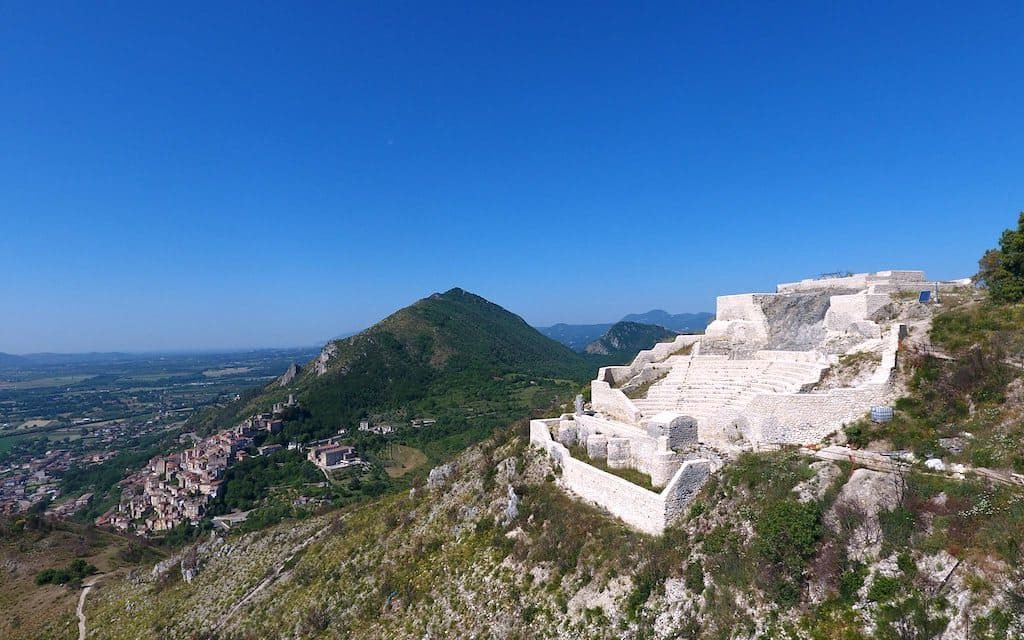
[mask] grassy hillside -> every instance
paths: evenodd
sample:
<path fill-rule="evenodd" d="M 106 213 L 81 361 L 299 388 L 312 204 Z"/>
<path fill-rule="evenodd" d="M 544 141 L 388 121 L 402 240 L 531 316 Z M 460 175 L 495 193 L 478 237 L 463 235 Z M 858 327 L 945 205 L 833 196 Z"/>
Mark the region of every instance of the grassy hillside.
<path fill-rule="evenodd" d="M 894 421 L 884 425 L 876 425 L 864 420 L 848 428 L 847 433 L 853 443 L 859 445 L 912 450 L 920 456 L 933 456 L 970 465 L 1024 472 L 1024 382 L 1021 378 L 1024 361 L 1024 304 L 995 305 L 983 297 L 958 301 L 947 297 L 948 309 L 934 318 L 929 345 L 910 345 L 902 355 L 901 365 L 911 393 L 897 402 Z"/>
<path fill-rule="evenodd" d="M 683 520 L 659 539 L 639 534 L 597 510 L 571 499 L 555 486 L 557 474 L 545 457 L 528 447 L 520 429 L 465 452 L 434 485 L 357 508 L 225 541 L 228 551 L 201 555 L 199 577 L 186 585 L 175 569 L 162 578 L 111 582 L 101 589 L 88 612 L 98 638 L 176 637 L 423 638 L 800 638 L 805 640 L 934 638 L 947 629 L 971 628 L 969 638 L 1010 639 L 1024 631 L 1024 585 L 1018 570 L 1024 512 L 1017 492 L 916 474 L 907 475 L 903 498 L 896 496 L 886 475 L 818 461 L 791 451 L 744 455 L 706 486 Z M 520 499 L 515 517 L 507 519 L 509 485 Z M 857 499 L 867 491 L 893 497 L 892 504 L 876 498 Z"/>
<path fill-rule="evenodd" d="M 121 537 L 74 523 L 47 521 L 37 515 L 0 516 L 0 637 L 12 640 L 20 639 L 77 638 L 75 608 L 80 591 L 78 585 L 39 584 L 38 575 L 48 570 L 60 570 L 79 560 L 94 565 L 99 571 L 108 572 L 141 562 L 153 561 L 159 557 L 153 550 Z"/>

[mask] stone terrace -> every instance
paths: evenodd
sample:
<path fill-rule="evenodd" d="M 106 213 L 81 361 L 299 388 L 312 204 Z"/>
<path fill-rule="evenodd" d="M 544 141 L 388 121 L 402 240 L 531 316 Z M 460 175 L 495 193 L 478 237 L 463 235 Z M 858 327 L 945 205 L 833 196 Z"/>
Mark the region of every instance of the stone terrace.
<path fill-rule="evenodd" d="M 886 271 L 779 284 L 775 293 L 719 296 L 716 317 L 703 336 L 683 336 L 640 353 L 629 366 L 603 367 L 592 384 L 591 411 L 531 423 L 531 442 L 547 451 L 563 471 L 560 484 L 571 493 L 599 505 L 641 530 L 657 533 L 671 522 L 709 474 L 721 466 L 723 458 L 744 450 L 783 444 L 797 445 L 817 443 L 877 405 L 890 403 L 896 393 L 891 382 L 901 341 L 908 329 L 888 311 L 894 294 L 968 285 L 969 281 L 929 283 L 921 271 Z M 865 352 L 877 366 L 845 388 L 815 389 L 825 372 L 840 365 L 842 356 Z M 571 456 L 572 446 L 612 469 L 628 469 L 650 476 L 653 487 L 665 487 L 658 494 Z"/>

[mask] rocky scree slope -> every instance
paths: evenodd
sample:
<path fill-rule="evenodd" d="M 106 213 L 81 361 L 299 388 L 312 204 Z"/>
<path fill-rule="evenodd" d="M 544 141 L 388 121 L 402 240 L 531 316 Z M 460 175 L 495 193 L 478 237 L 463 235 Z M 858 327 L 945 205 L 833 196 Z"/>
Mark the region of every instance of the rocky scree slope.
<path fill-rule="evenodd" d="M 1024 505 L 1015 491 L 921 475 L 900 476 L 818 461 L 792 450 L 742 455 L 708 483 L 684 520 L 660 538 L 647 537 L 566 496 L 558 487 L 558 469 L 527 446 L 525 428 L 518 428 L 470 449 L 452 463 L 435 468 L 424 485 L 368 505 L 225 540 L 208 541 L 183 553 L 182 560 L 105 584 L 88 604 L 90 627 L 98 638 L 176 637 L 391 638 L 1015 638 L 1024 632 L 1024 578 L 1018 570 Z"/>

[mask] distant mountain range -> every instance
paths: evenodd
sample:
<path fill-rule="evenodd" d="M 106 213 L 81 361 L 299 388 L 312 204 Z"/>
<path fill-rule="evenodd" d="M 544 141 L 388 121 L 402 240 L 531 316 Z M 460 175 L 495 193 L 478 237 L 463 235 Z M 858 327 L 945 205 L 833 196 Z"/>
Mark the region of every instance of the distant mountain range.
<path fill-rule="evenodd" d="M 701 333 L 714 318 L 714 313 L 704 312 L 671 314 L 664 310 L 656 309 L 640 314 L 630 314 L 624 317 L 622 321 L 659 326 L 680 333 Z M 537 327 L 538 331 L 578 352 L 584 352 L 587 346 L 600 338 L 611 329 L 614 323 L 586 324 L 575 325 L 560 323 L 549 327 Z"/>
<path fill-rule="evenodd" d="M 588 325 L 572 325 L 562 323 L 547 327 L 537 327 L 538 331 L 548 337 L 559 342 L 577 352 L 583 352 L 588 344 L 599 338 L 611 328 L 613 323 L 608 323 Z"/>
<path fill-rule="evenodd" d="M 624 362 L 632 359 L 639 351 L 653 347 L 656 343 L 672 339 L 680 333 L 661 326 L 628 321 L 616 322 L 603 336 L 586 346 L 585 350 L 588 354 L 612 356 L 619 358 Z"/>
<path fill-rule="evenodd" d="M 626 321 L 661 326 L 677 332 L 702 332 L 715 317 L 714 313 L 706 312 L 671 314 L 663 310 L 657 309 L 640 314 L 629 314 L 621 320 Z"/>
<path fill-rule="evenodd" d="M 21 365 L 24 361 L 23 357 L 0 352 L 0 368 L 9 367 L 15 367 Z"/>

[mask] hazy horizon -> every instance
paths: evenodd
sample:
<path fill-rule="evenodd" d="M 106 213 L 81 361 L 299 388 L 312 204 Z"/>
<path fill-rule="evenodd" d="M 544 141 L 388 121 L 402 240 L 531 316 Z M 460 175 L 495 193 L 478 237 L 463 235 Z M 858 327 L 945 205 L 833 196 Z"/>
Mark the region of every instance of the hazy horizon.
<path fill-rule="evenodd" d="M 114 349 L 74 351 L 43 350 L 16 352 L 0 350 L 0 354 L 19 356 L 46 355 L 86 355 L 121 354 L 137 356 L 158 355 L 219 354 L 241 353 L 253 351 L 316 348 L 320 348 L 328 341 L 350 337 L 372 326 L 375 322 L 361 328 L 343 332 L 308 343 L 296 344 L 233 346 L 183 347 L 164 349 Z M 558 324 L 585 325 L 613 324 L 620 319 L 573 322 L 559 321 L 547 324 L 529 324 L 536 328 L 543 328 Z M 714 313 L 713 307 L 711 310 L 677 311 L 668 311 L 672 315 L 691 313 Z M 645 313 L 653 311 L 666 311 L 659 307 L 655 307 L 642 311 L 632 311 L 622 316 L 634 313 Z"/>

